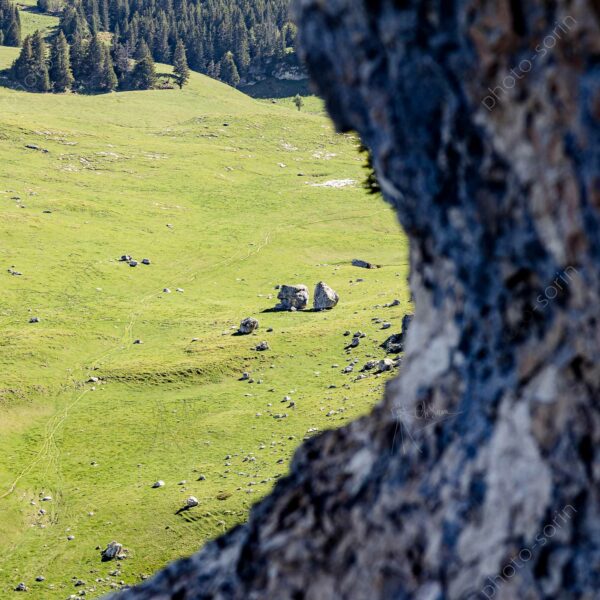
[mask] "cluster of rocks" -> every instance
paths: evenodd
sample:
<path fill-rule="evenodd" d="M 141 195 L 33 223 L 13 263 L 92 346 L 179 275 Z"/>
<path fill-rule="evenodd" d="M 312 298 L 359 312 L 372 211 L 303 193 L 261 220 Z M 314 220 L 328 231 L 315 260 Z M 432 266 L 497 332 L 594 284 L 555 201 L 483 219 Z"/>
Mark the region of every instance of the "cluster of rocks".
<path fill-rule="evenodd" d="M 150 259 L 146 258 L 144 258 L 139 262 L 132 257 L 132 256 L 125 254 L 120 257 L 119 261 L 122 262 L 128 263 L 130 267 L 137 267 L 140 263 L 144 265 L 149 266 L 151 263 Z"/>
<path fill-rule="evenodd" d="M 397 354 L 403 352 L 407 333 L 410 325 L 412 321 L 413 315 L 404 315 L 402 322 L 402 329 L 400 333 L 394 334 L 386 339 L 381 346 L 389 354 Z"/>
<path fill-rule="evenodd" d="M 278 296 L 279 302 L 274 309 L 282 311 L 292 311 L 305 310 L 309 302 L 309 292 L 306 285 L 301 284 L 297 285 L 284 285 L 278 286 L 279 291 Z M 318 311 L 332 309 L 339 303 L 339 295 L 329 286 L 325 283 L 321 281 L 316 285 L 314 293 L 313 308 Z"/>
<path fill-rule="evenodd" d="M 8 273 L 14 276 L 22 276 L 22 273 L 16 270 L 14 265 L 7 269 Z"/>

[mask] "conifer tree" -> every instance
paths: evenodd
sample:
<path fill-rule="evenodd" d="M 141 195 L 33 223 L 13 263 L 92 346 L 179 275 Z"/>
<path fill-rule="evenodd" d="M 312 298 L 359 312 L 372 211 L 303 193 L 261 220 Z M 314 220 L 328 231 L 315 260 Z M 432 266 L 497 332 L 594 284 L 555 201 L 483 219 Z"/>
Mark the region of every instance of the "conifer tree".
<path fill-rule="evenodd" d="M 42 34 L 39 30 L 34 33 L 31 41 L 32 53 L 32 60 L 31 67 L 28 74 L 27 80 L 31 82 L 30 88 L 34 91 L 43 92 L 47 92 L 51 89 L 47 63 L 46 58 L 46 45 Z"/>
<path fill-rule="evenodd" d="M 101 78 L 100 82 L 101 86 L 101 90 L 108 92 L 113 91 L 118 87 L 118 79 L 115 72 L 111 55 L 108 47 L 104 45 L 103 52 L 103 58 Z"/>
<path fill-rule="evenodd" d="M 96 33 L 90 41 L 86 57 L 86 70 L 89 74 L 87 78 L 87 85 L 91 91 L 103 91 L 105 71 L 104 66 L 105 59 L 104 46 L 98 35 Z"/>
<path fill-rule="evenodd" d="M 124 84 L 130 72 L 130 59 L 129 52 L 126 45 L 118 43 L 112 47 L 112 57 L 114 69 L 119 82 Z"/>
<path fill-rule="evenodd" d="M 12 66 L 12 75 L 13 79 L 24 85 L 33 66 L 33 58 L 32 41 L 31 36 L 26 36 L 23 42 L 23 45 L 19 57 L 14 62 Z"/>
<path fill-rule="evenodd" d="M 181 89 L 188 80 L 190 75 L 187 60 L 185 47 L 182 41 L 178 40 L 175 51 L 173 61 L 173 71 L 176 77 L 177 83 Z"/>
<path fill-rule="evenodd" d="M 89 75 L 88 68 L 87 51 L 88 53 L 88 43 L 82 37 L 76 37 L 74 42 L 70 48 L 70 59 L 72 72 L 76 83 L 79 86 L 83 85 Z"/>
<path fill-rule="evenodd" d="M 153 88 L 156 83 L 156 75 L 154 62 L 148 48 L 147 44 L 143 41 L 138 50 L 138 56 L 142 56 L 137 61 L 131 76 L 132 84 L 133 87 L 140 90 Z"/>
<path fill-rule="evenodd" d="M 223 57 L 220 67 L 220 75 L 222 80 L 232 86 L 237 87 L 240 82 L 240 77 L 232 52 L 228 51 Z"/>
<path fill-rule="evenodd" d="M 51 52 L 50 69 L 49 73 L 52 86 L 54 91 L 59 92 L 64 92 L 71 88 L 74 81 L 74 77 L 71 69 L 70 58 L 70 53 L 68 44 L 63 32 L 59 31 L 58 35 L 56 35 L 52 43 Z"/>
<path fill-rule="evenodd" d="M 141 38 L 138 43 L 134 56 L 134 58 L 138 61 L 151 55 L 149 47 L 145 39 Z"/>
<path fill-rule="evenodd" d="M 21 24 L 19 12 L 15 4 L 7 0 L 0 0 L 0 44 L 8 46 L 17 47 L 21 46 Z"/>

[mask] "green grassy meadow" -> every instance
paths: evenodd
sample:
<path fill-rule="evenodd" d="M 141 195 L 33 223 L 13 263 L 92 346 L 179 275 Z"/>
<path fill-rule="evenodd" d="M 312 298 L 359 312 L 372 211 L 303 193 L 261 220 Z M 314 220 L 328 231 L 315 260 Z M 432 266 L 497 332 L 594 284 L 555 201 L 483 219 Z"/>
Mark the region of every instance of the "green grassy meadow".
<path fill-rule="evenodd" d="M 250 506 L 271 489 L 304 437 L 341 425 L 371 409 L 389 376 L 370 374 L 362 381 L 341 372 L 351 359 L 384 358 L 378 345 L 400 326 L 401 317 L 409 311 L 407 243 L 390 208 L 355 185 L 337 189 L 312 185 L 332 180 L 361 180 L 364 176 L 355 138 L 336 134 L 315 100 L 299 113 L 290 101 L 261 102 L 195 73 L 185 90 L 137 92 L 92 96 L 28 94 L 0 87 L 0 539 L 0 598 L 14 597 L 13 588 L 22 580 L 29 588 L 28 598 L 63 599 L 84 589 L 93 599 L 123 584 L 132 584 L 246 519 Z M 331 312 L 263 313 L 276 304 L 276 283 L 304 283 L 312 289 L 322 279 L 340 293 L 341 303 Z M 130 553 L 124 561 L 101 563 L 99 550 L 113 539 L 122 543 Z M 232 336 L 243 317 L 258 317 L 261 329 L 252 336 Z M 345 330 L 367 332 L 360 347 L 347 356 Z M 133 268 L 117 260 L 123 253 L 151 260 L 152 265 Z M 201 505 L 180 515 L 174 514 L 190 494 L 197 497 Z M 10 65 L 18 50 L 0 47 L 0 69 Z M 353 257 L 383 265 L 376 271 L 351 267 Z M 389 320 L 394 328 L 382 332 L 372 317 Z M 254 346 L 265 339 L 271 350 L 257 353 Z M 250 372 L 256 383 L 238 381 L 244 371 Z M 395 298 L 401 299 L 398 308 L 382 307 Z M 166 481 L 163 489 L 150 488 L 159 479 Z M 289 395 L 296 406 L 280 402 Z"/>

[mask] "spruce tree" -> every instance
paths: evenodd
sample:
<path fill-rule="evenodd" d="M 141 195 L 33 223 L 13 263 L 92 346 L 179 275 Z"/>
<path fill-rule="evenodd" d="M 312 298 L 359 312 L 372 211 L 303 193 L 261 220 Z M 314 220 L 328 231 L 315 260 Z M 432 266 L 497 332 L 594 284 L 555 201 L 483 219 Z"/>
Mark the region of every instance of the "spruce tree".
<path fill-rule="evenodd" d="M 0 0 L 0 44 L 8 46 L 17 47 L 21 46 L 21 25 L 19 12 L 15 4 L 7 0 Z"/>
<path fill-rule="evenodd" d="M 101 90 L 108 92 L 113 91 L 118 87 L 118 79 L 115 72 L 111 55 L 108 47 L 104 45 L 103 54 L 104 54 L 102 66 L 101 81 Z"/>
<path fill-rule="evenodd" d="M 23 42 L 23 45 L 19 57 L 13 62 L 11 73 L 13 79 L 22 84 L 25 85 L 30 71 L 33 66 L 33 59 L 32 40 L 31 36 L 26 36 Z"/>
<path fill-rule="evenodd" d="M 54 92 L 64 92 L 71 88 L 74 81 L 74 77 L 71 69 L 70 58 L 70 53 L 68 44 L 63 32 L 59 31 L 58 35 L 54 38 L 51 49 L 51 61 L 49 74 Z"/>
<path fill-rule="evenodd" d="M 87 53 L 88 49 L 88 43 L 82 38 L 76 37 L 74 42 L 70 48 L 70 59 L 72 71 L 77 86 L 83 86 L 89 74 L 88 69 Z"/>
<path fill-rule="evenodd" d="M 223 57 L 220 68 L 220 76 L 223 81 L 234 87 L 238 86 L 240 82 L 240 77 L 232 52 L 228 51 Z"/>
<path fill-rule="evenodd" d="M 44 92 L 49 92 L 51 88 L 46 57 L 46 45 L 42 34 L 39 30 L 34 33 L 31 41 L 32 51 L 32 63 L 30 71 L 28 74 L 28 79 L 31 83 L 30 87 L 33 91 Z"/>
<path fill-rule="evenodd" d="M 301 110 L 304 105 L 304 101 L 300 94 L 298 94 L 294 97 L 293 101 L 299 112 Z"/>
<path fill-rule="evenodd" d="M 136 63 L 131 76 L 132 86 L 136 89 L 144 90 L 153 88 L 156 83 L 156 75 L 154 62 L 148 48 L 147 44 L 143 41 L 138 50 L 138 57 L 140 54 L 140 50 L 143 53 Z"/>
<path fill-rule="evenodd" d="M 130 58 L 127 46 L 120 43 L 117 43 L 112 50 L 112 58 L 115 72 L 120 83 L 123 84 L 126 80 L 130 71 Z"/>
<path fill-rule="evenodd" d="M 138 61 L 143 59 L 150 55 L 151 55 L 149 47 L 145 39 L 141 38 L 138 43 L 134 56 L 134 58 Z"/>
<path fill-rule="evenodd" d="M 173 71 L 176 77 L 177 83 L 181 89 L 188 80 L 190 75 L 187 60 L 185 47 L 182 41 L 178 40 L 175 51 L 173 61 Z"/>
<path fill-rule="evenodd" d="M 87 87 L 92 91 L 102 91 L 104 87 L 104 79 L 105 73 L 104 64 L 105 60 L 104 45 L 96 33 L 90 41 L 86 57 L 86 70 L 88 74 L 87 81 Z"/>
<path fill-rule="evenodd" d="M 4 39 L 3 44 L 8 46 L 19 47 L 21 43 L 21 24 L 19 11 L 16 6 L 17 5 L 12 4 L 8 21 L 8 26 L 4 32 Z"/>

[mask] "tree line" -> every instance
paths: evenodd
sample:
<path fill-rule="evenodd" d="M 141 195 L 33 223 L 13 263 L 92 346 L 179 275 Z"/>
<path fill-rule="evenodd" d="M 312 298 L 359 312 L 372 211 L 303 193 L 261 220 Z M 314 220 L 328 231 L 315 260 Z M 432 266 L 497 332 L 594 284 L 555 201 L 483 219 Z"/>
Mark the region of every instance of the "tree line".
<path fill-rule="evenodd" d="M 77 37 L 70 46 L 63 31 L 59 31 L 51 40 L 49 54 L 43 35 L 38 31 L 34 35 L 25 37 L 20 55 L 14 63 L 11 71 L 13 79 L 30 91 L 41 92 L 63 92 L 71 90 L 95 93 L 108 92 L 120 89 L 151 89 L 156 86 L 157 76 L 154 61 L 147 45 L 142 40 L 134 60 L 121 56 L 117 45 L 110 46 L 103 42 L 99 34 L 92 35 L 89 39 Z M 172 78 L 182 88 L 190 76 L 183 43 L 179 40 L 174 53 L 174 66 Z"/>
<path fill-rule="evenodd" d="M 289 0 L 69 0 L 61 15 L 60 28 L 68 38 L 83 37 L 101 32 L 112 32 L 120 56 L 127 57 L 133 55 L 144 41 L 155 61 L 165 63 L 173 63 L 178 42 L 183 42 L 191 68 L 234 85 L 265 72 L 268 65 L 290 54 L 295 43 L 296 28 L 289 20 Z"/>
<path fill-rule="evenodd" d="M 295 54 L 296 28 L 289 20 L 289 0 L 67 0 L 63 5 L 57 0 L 38 0 L 39 10 L 60 13 L 59 30 L 68 42 L 67 47 L 59 34 L 51 40 L 52 55 L 58 57 L 63 72 L 56 85 L 52 78 L 49 64 L 50 89 L 62 89 L 64 81 L 69 80 L 69 65 L 73 79 L 72 88 L 96 91 L 115 89 L 142 89 L 154 86 L 153 61 L 182 66 L 182 72 L 189 68 L 234 85 L 263 78 L 277 65 L 286 64 L 297 65 Z M 42 41 L 32 38 L 23 42 L 23 54 L 20 66 L 13 71 L 20 81 L 33 71 L 37 78 L 39 91 L 46 91 L 43 69 L 40 60 L 35 58 Z M 0 27 L 4 44 L 20 45 L 20 25 L 18 11 L 9 0 L 0 0 Z M 110 62 L 101 43 L 110 39 Z M 181 85 L 187 80 L 187 75 L 178 75 L 176 82 Z M 117 80 L 114 84 L 113 70 Z"/>
<path fill-rule="evenodd" d="M 15 4 L 7 0 L 0 0 L 0 45 L 18 47 L 21 43 L 21 25 L 19 12 Z"/>

